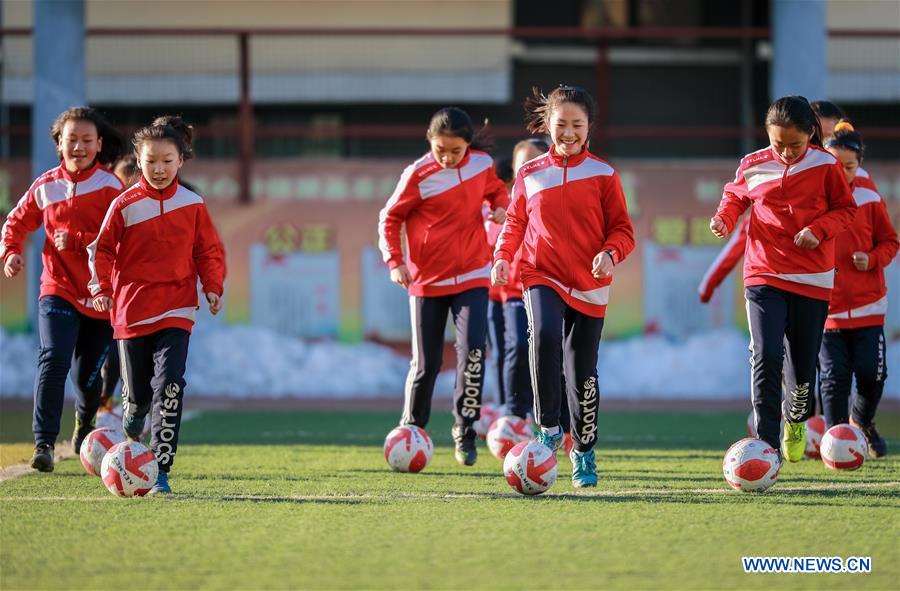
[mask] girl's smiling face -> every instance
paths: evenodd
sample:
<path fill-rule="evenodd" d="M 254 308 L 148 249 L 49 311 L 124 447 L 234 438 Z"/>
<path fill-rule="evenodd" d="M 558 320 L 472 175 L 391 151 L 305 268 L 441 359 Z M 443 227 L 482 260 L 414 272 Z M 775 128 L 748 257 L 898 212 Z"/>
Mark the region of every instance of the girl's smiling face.
<path fill-rule="evenodd" d="M 436 161 L 444 168 L 453 168 L 457 166 L 465 155 L 470 144 L 460 137 L 445 135 L 438 135 L 429 139 L 433 156 Z"/>
<path fill-rule="evenodd" d="M 785 163 L 790 164 L 794 162 L 806 152 L 811 136 L 796 127 L 783 127 L 776 125 L 768 125 L 767 132 L 773 149 L 776 153 Z"/>
<path fill-rule="evenodd" d="M 99 136 L 96 125 L 90 121 L 78 119 L 69 119 L 64 125 L 60 138 L 58 147 L 66 168 L 70 172 L 85 170 L 91 167 L 102 148 L 102 140 Z"/>
<path fill-rule="evenodd" d="M 174 142 L 162 139 L 144 141 L 140 146 L 139 157 L 139 166 L 144 177 L 150 185 L 159 190 L 166 188 L 174 181 L 183 163 L 183 157 Z"/>
<path fill-rule="evenodd" d="M 550 115 L 547 127 L 556 151 L 560 155 L 567 157 L 576 155 L 582 152 L 587 141 L 590 124 L 588 114 L 581 105 L 570 102 L 563 102 L 553 109 Z"/>

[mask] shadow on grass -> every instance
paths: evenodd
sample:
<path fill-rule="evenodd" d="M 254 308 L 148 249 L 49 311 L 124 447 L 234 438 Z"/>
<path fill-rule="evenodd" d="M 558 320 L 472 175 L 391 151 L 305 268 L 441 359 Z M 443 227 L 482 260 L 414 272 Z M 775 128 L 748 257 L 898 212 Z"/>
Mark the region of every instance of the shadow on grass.
<path fill-rule="evenodd" d="M 245 481 L 249 482 L 270 481 L 283 481 L 312 482 L 321 480 L 322 476 L 310 477 L 305 477 L 270 474 L 247 475 L 219 474 L 188 474 L 184 475 L 178 474 L 174 479 L 188 481 Z"/>
<path fill-rule="evenodd" d="M 499 465 L 497 471 L 489 472 L 472 472 L 468 471 L 452 472 L 427 470 L 417 473 L 411 474 L 410 477 L 415 478 L 440 477 L 453 477 L 502 478 L 503 474 L 502 469 Z M 389 468 L 380 469 L 368 468 L 355 468 L 353 469 L 340 470 L 341 473 L 352 474 L 356 473 L 363 474 L 379 474 L 383 475 L 392 474 L 401 474 L 403 473 L 393 471 Z"/>
<path fill-rule="evenodd" d="M 319 505 L 362 505 L 371 504 L 368 500 L 350 498 L 346 499 L 336 498 L 311 498 L 284 496 L 253 496 L 223 495 L 219 496 L 207 495 L 177 494 L 179 495 L 164 500 L 166 501 L 198 501 L 215 502 L 261 504 L 289 504 L 308 505 L 312 504 Z"/>

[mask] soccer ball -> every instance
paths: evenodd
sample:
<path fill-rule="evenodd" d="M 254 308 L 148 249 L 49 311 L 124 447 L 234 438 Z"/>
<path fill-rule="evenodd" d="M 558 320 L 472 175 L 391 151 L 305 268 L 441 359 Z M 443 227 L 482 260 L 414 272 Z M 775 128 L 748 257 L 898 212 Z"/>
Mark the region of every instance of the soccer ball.
<path fill-rule="evenodd" d="M 384 445 L 384 453 L 386 461 L 394 471 L 416 473 L 422 471 L 430 462 L 433 452 L 433 443 L 425 430 L 419 427 L 411 425 L 397 427 L 388 433 Z"/>
<path fill-rule="evenodd" d="M 753 438 L 745 438 L 733 444 L 727 451 L 723 460 L 723 472 L 726 482 L 733 488 L 747 492 L 761 492 L 767 490 L 776 482 L 781 466 L 777 451 L 764 441 Z"/>
<path fill-rule="evenodd" d="M 827 468 L 838 470 L 855 470 L 861 467 L 867 458 L 868 452 L 868 444 L 862 432 L 857 428 L 848 424 L 842 424 L 831 427 L 822 437 L 820 447 L 821 457 Z"/>
<path fill-rule="evenodd" d="M 95 426 L 98 428 L 105 428 L 114 430 L 124 434 L 123 423 L 122 424 L 123 412 L 121 407 L 108 410 L 102 408 L 96 413 Z M 149 435 L 151 426 L 149 413 L 145 418 L 144 424 L 140 438 L 145 439 Z"/>
<path fill-rule="evenodd" d="M 101 477 L 106 487 L 113 495 L 124 497 L 143 496 L 152 488 L 156 481 L 158 473 L 157 459 L 151 450 L 139 442 L 133 441 L 124 441 L 112 447 L 103 458 L 100 471 Z"/>
<path fill-rule="evenodd" d="M 495 405 L 488 403 L 482 405 L 479 420 L 474 423 L 474 426 L 477 436 L 483 440 L 485 439 L 490 427 L 495 420 L 501 416 L 499 409 Z"/>
<path fill-rule="evenodd" d="M 752 410 L 748 415 L 747 420 L 746 426 L 746 430 L 748 437 L 753 438 L 757 438 L 758 434 L 755 427 L 754 418 L 754 414 Z"/>
<path fill-rule="evenodd" d="M 514 416 L 505 416 L 497 419 L 491 426 L 488 432 L 487 439 L 487 445 L 491 453 L 498 459 L 504 459 L 508 452 L 518 443 L 531 439 L 532 433 L 524 419 Z"/>
<path fill-rule="evenodd" d="M 506 480 L 509 485 L 520 494 L 527 495 L 537 495 L 546 491 L 557 481 L 558 466 L 555 453 L 549 447 L 532 440 L 519 442 L 509 450 L 505 457 L 503 467 Z"/>
<path fill-rule="evenodd" d="M 810 458 L 820 458 L 820 453 L 819 449 L 825 430 L 825 422 L 822 416 L 818 415 L 810 418 L 806 423 L 806 444 L 805 455 Z"/>
<path fill-rule="evenodd" d="M 108 410 L 100 408 L 96 415 L 95 424 L 96 428 L 108 429 L 123 433 L 122 416 L 121 412 L 117 411 L 116 409 Z"/>
<path fill-rule="evenodd" d="M 124 441 L 125 438 L 122 432 L 107 428 L 99 428 L 90 432 L 82 443 L 79 455 L 82 464 L 88 473 L 96 476 L 100 475 L 101 464 L 104 457 L 113 446 Z"/>

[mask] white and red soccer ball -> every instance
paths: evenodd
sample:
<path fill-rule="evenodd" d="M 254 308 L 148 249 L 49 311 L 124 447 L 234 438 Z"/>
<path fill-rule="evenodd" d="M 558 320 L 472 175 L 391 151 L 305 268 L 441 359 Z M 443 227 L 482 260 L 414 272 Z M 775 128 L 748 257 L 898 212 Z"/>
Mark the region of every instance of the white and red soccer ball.
<path fill-rule="evenodd" d="M 819 458 L 821 454 L 819 450 L 822 438 L 825 432 L 825 423 L 824 418 L 820 415 L 816 415 L 806 421 L 806 443 L 805 456 L 811 458 Z"/>
<path fill-rule="evenodd" d="M 151 450 L 139 442 L 126 440 L 113 446 L 103 458 L 100 473 L 105 486 L 114 495 L 123 497 L 144 496 L 154 485 L 158 475 L 158 466 L 156 457 Z"/>
<path fill-rule="evenodd" d="M 425 430 L 419 427 L 410 425 L 396 427 L 386 435 L 384 446 L 384 455 L 387 462 L 394 471 L 416 473 L 422 471 L 431 460 L 433 452 L 433 443 Z"/>
<path fill-rule="evenodd" d="M 485 439 L 490 428 L 494 421 L 501 416 L 500 411 L 496 406 L 490 403 L 484 403 L 481 408 L 479 420 L 475 422 L 473 426 L 476 432 L 477 436 L 483 440 Z"/>
<path fill-rule="evenodd" d="M 855 470 L 861 467 L 867 458 L 868 452 L 868 444 L 862 432 L 857 428 L 849 424 L 839 424 L 830 428 L 822 437 L 819 450 L 823 461 L 827 468 L 838 470 Z"/>
<path fill-rule="evenodd" d="M 107 410 L 107 409 L 102 408 L 97 411 L 95 422 L 96 428 L 101 428 L 108 429 L 123 433 L 122 416 L 121 412 L 116 409 Z"/>
<path fill-rule="evenodd" d="M 509 485 L 520 494 L 527 495 L 536 495 L 545 492 L 556 482 L 558 473 L 558 466 L 555 452 L 546 446 L 533 440 L 516 443 L 505 456 L 503 467 L 506 480 Z"/>
<path fill-rule="evenodd" d="M 97 412 L 95 422 L 96 428 L 106 428 L 115 430 L 121 433 L 124 433 L 123 425 L 122 421 L 123 417 L 123 411 L 121 407 L 115 407 L 111 409 L 100 408 Z M 142 428 L 141 438 L 144 439 L 149 435 L 151 426 L 149 414 L 145 418 L 143 430 Z"/>
<path fill-rule="evenodd" d="M 80 459 L 82 464 L 88 473 L 99 477 L 103 458 L 113 446 L 125 440 L 125 438 L 121 431 L 108 428 L 97 428 L 89 433 L 82 443 L 79 454 Z"/>
<path fill-rule="evenodd" d="M 733 488 L 747 492 L 762 492 L 774 485 L 778 477 L 781 465 L 777 451 L 764 441 L 753 438 L 745 438 L 733 444 L 727 451 L 723 460 L 723 472 L 726 482 Z"/>
<path fill-rule="evenodd" d="M 489 450 L 497 459 L 504 459 L 508 452 L 517 444 L 521 442 L 530 440 L 533 435 L 532 431 L 524 419 L 516 416 L 503 416 L 494 421 L 489 430 L 486 439 Z"/>

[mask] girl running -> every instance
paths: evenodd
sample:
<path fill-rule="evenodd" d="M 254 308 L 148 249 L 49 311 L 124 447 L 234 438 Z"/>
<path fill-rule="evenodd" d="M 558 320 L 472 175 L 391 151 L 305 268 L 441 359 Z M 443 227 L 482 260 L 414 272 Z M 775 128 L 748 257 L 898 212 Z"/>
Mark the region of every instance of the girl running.
<path fill-rule="evenodd" d="M 828 151 L 840 161 L 858 209 L 852 224 L 835 238 L 836 277 L 819 357 L 820 389 L 827 427 L 850 421 L 862 430 L 868 442 L 871 455 L 879 458 L 887 453 L 886 442 L 876 429 L 874 420 L 887 376 L 885 339 L 883 327 L 887 304 L 887 293 L 883 269 L 897 256 L 898 237 L 889 217 L 885 204 L 871 179 L 857 175 L 865 150 L 862 138 L 848 122 L 839 122 L 835 129 L 835 137 L 824 144 Z M 852 379 L 856 378 L 857 392 L 851 412 L 849 403 Z"/>
<path fill-rule="evenodd" d="M 454 425 L 452 429 L 457 462 L 473 466 L 477 457 L 473 424 L 480 416 L 485 360 L 490 253 L 485 232 L 482 207 L 486 200 L 491 210 L 490 220 L 503 223 L 508 198 L 504 184 L 497 178 L 491 157 L 482 151 L 471 120 L 464 110 L 448 106 L 432 116 L 427 135 L 431 150 L 405 169 L 395 190 L 379 215 L 379 246 L 390 271 L 391 280 L 407 289 L 410 296 L 412 336 L 412 360 L 406 388 L 401 424 L 425 427 L 429 421 L 434 384 L 441 367 L 444 331 L 448 314 L 452 314 L 456 329 L 457 373 L 454 397 Z M 401 232 L 405 224 L 406 256 L 401 248 Z"/>
<path fill-rule="evenodd" d="M 852 220 L 856 208 L 839 162 L 821 147 L 821 128 L 814 112 L 805 98 L 793 96 L 776 100 L 768 110 L 765 123 L 771 146 L 743 157 L 733 182 L 726 184 L 720 205 L 709 226 L 720 239 L 730 234 L 741 214 L 752 205 L 744 263 L 744 282 L 751 336 L 752 396 L 756 429 L 759 437 L 780 451 L 779 431 L 782 414 L 782 379 L 785 389 L 784 457 L 794 463 L 803 458 L 805 447 L 805 422 L 814 410 L 810 394 L 814 392 L 817 358 L 834 280 L 834 239 Z"/>
<path fill-rule="evenodd" d="M 511 263 L 522 246 L 520 269 L 530 336 L 531 376 L 536 420 L 540 428 L 537 440 L 557 450 L 565 439 L 560 424 L 561 377 L 564 373 L 573 421 L 572 480 L 575 488 L 597 485 L 595 453 L 598 408 L 597 355 L 614 267 L 634 249 L 633 228 L 627 212 L 621 184 L 614 169 L 588 151 L 588 138 L 596 117 L 596 103 L 588 93 L 579 87 L 561 86 L 545 96 L 536 89 L 526 103 L 528 127 L 532 133 L 549 133 L 553 144 L 548 152 L 522 166 L 517 173 L 509 215 L 495 251 L 492 277 L 495 285 L 509 284 Z"/>
<path fill-rule="evenodd" d="M 142 178 L 118 198 L 108 211 L 98 238 L 89 248 L 92 276 L 90 284 L 94 308 L 100 312 L 112 313 L 114 336 L 118 340 L 122 363 L 124 406 L 123 426 L 127 436 L 138 440 L 148 411 L 152 409 L 150 446 L 157 458 L 159 469 L 158 479 L 150 494 L 171 492 L 167 476 L 176 455 L 183 406 L 184 376 L 190 334 L 198 305 L 197 282 L 199 276 L 211 313 L 216 314 L 221 310 L 225 267 L 224 249 L 201 197 L 178 183 L 178 172 L 191 155 L 192 128 L 177 117 L 171 117 L 167 124 L 145 127 L 136 133 L 133 142 Z"/>
<path fill-rule="evenodd" d="M 101 380 L 99 374 L 112 340 L 109 314 L 94 310 L 90 305 L 88 255 L 85 247 L 97 237 L 106 210 L 124 186 L 107 167 L 118 158 L 123 146 L 120 136 L 96 110 L 88 107 L 75 107 L 61 113 L 50 129 L 62 164 L 38 177 L 8 216 L 2 228 L 2 256 L 5 277 L 14 277 L 25 267 L 22 252 L 24 238 L 43 224 L 47 235 L 42 251 L 43 271 L 41 277 L 38 317 L 40 341 L 34 397 L 33 430 L 36 445 L 30 466 L 42 472 L 52 472 L 54 468 L 54 451 L 60 427 L 67 373 L 72 378 L 76 396 L 75 428 L 72 439 L 73 450 L 78 453 L 82 441 L 93 428 L 96 412 L 100 405 Z"/>

